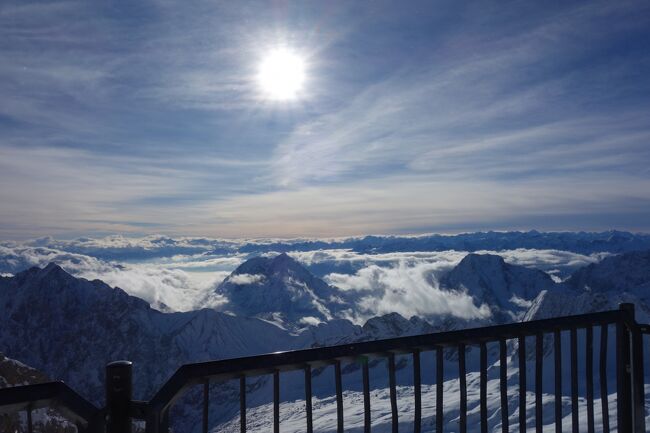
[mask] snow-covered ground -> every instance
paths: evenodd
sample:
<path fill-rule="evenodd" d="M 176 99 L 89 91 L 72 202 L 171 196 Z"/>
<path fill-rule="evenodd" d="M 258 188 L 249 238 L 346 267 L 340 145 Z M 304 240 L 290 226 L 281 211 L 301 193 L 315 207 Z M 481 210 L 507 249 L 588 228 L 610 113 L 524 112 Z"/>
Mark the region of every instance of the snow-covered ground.
<path fill-rule="evenodd" d="M 372 431 L 376 433 L 391 432 L 392 424 L 390 401 L 388 389 L 371 390 L 371 409 Z M 313 419 L 315 432 L 324 433 L 336 432 L 336 402 L 335 395 L 323 398 L 313 398 Z M 280 404 L 280 432 L 285 433 L 304 432 L 306 428 L 305 400 L 289 401 Z M 363 409 L 363 393 L 346 390 L 343 394 L 345 431 L 355 433 L 363 431 L 364 414 Z M 444 432 L 449 433 L 459 432 L 459 404 L 458 379 L 445 382 L 443 387 L 444 403 Z M 479 378 L 478 373 L 467 373 L 467 432 L 474 433 L 480 432 Z M 404 433 L 413 432 L 414 401 L 413 388 L 409 386 L 397 386 L 397 392 L 399 423 L 399 431 Z M 487 386 L 488 431 L 501 433 L 501 415 L 499 385 L 499 380 L 489 380 Z M 254 433 L 268 433 L 272 424 L 273 404 L 265 404 L 247 410 L 247 431 Z M 422 432 L 435 432 L 435 385 L 422 385 Z M 519 412 L 518 405 L 518 386 L 509 386 L 508 391 L 508 410 L 510 430 L 518 429 Z M 543 393 L 543 418 L 544 432 L 553 433 L 555 429 L 554 420 L 554 395 Z M 527 431 L 535 432 L 535 394 L 529 391 L 527 395 Z M 572 419 L 570 397 L 564 396 L 562 400 L 563 415 L 562 422 L 564 431 L 571 431 Z M 239 416 L 213 428 L 212 433 L 240 432 Z M 611 432 L 617 432 L 616 407 L 616 392 L 608 396 L 610 427 Z M 579 417 L 580 431 L 586 431 L 587 419 L 587 401 L 583 398 L 579 398 Z M 594 398 L 595 432 L 602 432 L 602 415 L 600 398 Z M 646 414 L 650 409 L 650 400 L 646 399 Z M 650 386 L 646 386 L 646 396 L 650 390 Z M 646 423 L 650 422 L 650 416 L 646 416 Z"/>

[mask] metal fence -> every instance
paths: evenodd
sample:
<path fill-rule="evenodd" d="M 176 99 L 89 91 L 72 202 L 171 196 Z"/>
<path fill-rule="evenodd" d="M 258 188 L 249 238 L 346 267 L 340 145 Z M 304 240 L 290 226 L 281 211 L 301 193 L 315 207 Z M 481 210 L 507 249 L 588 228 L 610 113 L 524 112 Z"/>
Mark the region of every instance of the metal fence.
<path fill-rule="evenodd" d="M 480 432 L 488 432 L 487 385 L 488 343 L 499 343 L 499 383 L 502 433 L 507 433 L 516 427 L 509 424 L 507 385 L 507 340 L 515 340 L 518 344 L 518 432 L 526 432 L 527 417 L 526 348 L 526 338 L 535 339 L 534 355 L 535 433 L 542 433 L 543 428 L 544 338 L 553 340 L 554 423 L 556 433 L 562 433 L 562 384 L 567 377 L 570 381 L 571 433 L 578 433 L 586 425 L 587 433 L 594 433 L 596 429 L 608 433 L 613 430 L 609 416 L 609 398 L 601 398 L 602 425 L 595 426 L 594 407 L 594 357 L 599 357 L 600 396 L 608 396 L 608 368 L 614 368 L 616 375 L 616 429 L 622 433 L 645 433 L 643 334 L 650 334 L 650 326 L 636 324 L 633 304 L 622 304 L 618 310 L 470 329 L 342 345 L 183 365 L 174 374 L 149 401 L 132 400 L 131 362 L 125 361 L 113 362 L 106 367 L 106 408 L 98 409 L 60 382 L 0 389 L 0 412 L 27 410 L 28 431 L 31 432 L 31 409 L 48 406 L 59 409 L 76 424 L 80 432 L 131 433 L 132 419 L 145 421 L 147 433 L 169 432 L 169 410 L 187 390 L 196 385 L 203 385 L 202 418 L 202 432 L 209 432 L 209 383 L 238 379 L 240 392 L 240 431 L 247 432 L 246 381 L 251 376 L 271 375 L 273 379 L 273 433 L 280 433 L 280 380 L 284 372 L 300 370 L 304 371 L 305 432 L 314 432 L 312 401 L 312 369 L 333 365 L 336 400 L 337 432 L 345 431 L 341 362 L 359 363 L 362 373 L 364 432 L 371 432 L 369 358 L 386 358 L 393 433 L 399 429 L 396 383 L 396 355 L 412 356 L 414 409 L 413 418 L 413 432 L 420 433 L 422 428 L 421 351 L 434 351 L 436 363 L 435 423 L 436 433 L 443 433 L 444 419 L 443 403 L 445 398 L 443 383 L 445 349 L 457 351 L 459 391 L 459 413 L 458 426 L 460 433 L 467 433 L 467 382 L 466 349 L 471 346 L 479 348 L 480 392 Z M 580 419 L 578 381 L 578 330 L 584 330 L 584 361 L 587 413 L 586 419 Z M 569 352 L 570 368 L 563 372 L 562 332 L 569 332 Z M 614 365 L 608 365 L 608 338 L 613 338 L 617 357 Z M 599 354 L 594 351 L 594 328 L 599 328 Z M 612 325 L 616 332 L 610 337 L 607 332 Z"/>

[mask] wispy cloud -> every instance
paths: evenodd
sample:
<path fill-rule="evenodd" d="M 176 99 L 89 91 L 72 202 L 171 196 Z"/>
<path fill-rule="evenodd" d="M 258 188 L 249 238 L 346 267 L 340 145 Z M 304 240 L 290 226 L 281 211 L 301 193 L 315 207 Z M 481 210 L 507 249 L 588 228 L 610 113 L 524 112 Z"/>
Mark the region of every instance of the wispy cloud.
<path fill-rule="evenodd" d="M 547 6 L 523 3 L 508 5 L 441 3 L 434 9 L 427 2 L 355 4 L 338 2 L 267 5 L 200 1 L 180 7 L 173 2 L 154 1 L 108 6 L 76 1 L 39 3 L 8 0 L 0 6 L 0 199 L 0 238 L 25 238 L 49 234 L 70 236 L 121 232 L 229 236 L 338 236 L 363 233 L 473 230 L 487 228 L 597 229 L 613 227 L 648 231 L 650 157 L 648 115 L 650 53 L 647 48 L 648 6 L 641 2 L 596 2 Z M 309 68 L 307 92 L 293 103 L 279 104 L 260 99 L 254 76 L 263 52 L 278 43 L 289 44 L 306 56 Z"/>
<path fill-rule="evenodd" d="M 642 171 L 650 156 L 646 143 L 650 134 L 646 120 L 650 109 L 645 105 L 639 107 L 635 92 L 648 92 L 647 82 L 637 88 L 626 81 L 637 77 L 638 65 L 648 66 L 649 54 L 623 65 L 618 58 L 601 59 L 597 62 L 572 64 L 571 58 L 598 55 L 589 45 L 602 43 L 638 29 L 646 18 L 631 16 L 624 26 L 620 23 L 609 33 L 594 32 L 598 23 L 618 14 L 634 14 L 635 4 L 628 4 L 617 10 L 602 2 L 550 14 L 539 20 L 529 17 L 529 26 L 510 26 L 479 39 L 480 33 L 463 27 L 451 35 L 448 50 L 432 50 L 430 55 L 406 65 L 398 72 L 365 88 L 343 107 L 302 124 L 276 148 L 274 176 L 280 184 L 297 186 L 330 180 L 352 182 L 361 178 L 383 177 L 387 174 L 413 172 L 432 173 L 451 182 L 459 178 L 477 179 L 512 176 L 572 178 L 575 171 L 609 172 Z M 570 45 L 562 42 L 579 34 L 583 37 Z M 478 38 L 469 42 L 461 35 L 464 31 Z"/>

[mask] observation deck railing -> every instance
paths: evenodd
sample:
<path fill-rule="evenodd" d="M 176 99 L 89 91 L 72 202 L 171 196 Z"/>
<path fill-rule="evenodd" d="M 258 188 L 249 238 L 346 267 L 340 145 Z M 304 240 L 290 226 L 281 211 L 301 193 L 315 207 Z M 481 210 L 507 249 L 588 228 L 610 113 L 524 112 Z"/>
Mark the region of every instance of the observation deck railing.
<path fill-rule="evenodd" d="M 460 433 L 467 433 L 468 426 L 466 349 L 471 346 L 479 349 L 480 404 L 480 433 L 488 433 L 488 344 L 499 344 L 499 376 L 500 428 L 502 433 L 517 431 L 511 425 L 508 404 L 508 340 L 515 340 L 519 372 L 525 372 L 527 364 L 526 338 L 534 339 L 534 382 L 530 388 L 525 374 L 518 374 L 518 432 L 525 433 L 527 422 L 527 390 L 534 389 L 534 433 L 542 433 L 544 414 L 542 389 L 544 381 L 544 338 L 553 340 L 554 425 L 556 433 L 562 433 L 562 388 L 564 379 L 570 380 L 571 433 L 597 432 L 645 433 L 644 348 L 643 335 L 650 334 L 650 326 L 636 323 L 633 304 L 622 304 L 618 310 L 493 326 L 285 352 L 182 365 L 148 402 L 132 400 L 131 362 L 125 361 L 112 362 L 106 366 L 106 408 L 98 409 L 61 382 L 55 382 L 0 389 L 0 412 L 27 411 L 27 432 L 32 433 L 31 410 L 42 407 L 54 407 L 77 425 L 78 431 L 89 433 L 131 433 L 133 420 L 144 421 L 146 433 L 169 432 L 169 409 L 193 386 L 202 386 L 202 432 L 208 433 L 210 383 L 239 379 L 240 432 L 247 432 L 246 381 L 251 376 L 271 375 L 273 379 L 273 411 L 272 432 L 280 432 L 280 381 L 283 373 L 298 370 L 304 371 L 305 432 L 315 432 L 312 403 L 312 369 L 333 365 L 336 400 L 336 416 L 337 432 L 342 433 L 346 428 L 343 402 L 342 363 L 360 364 L 362 380 L 364 432 L 371 432 L 371 412 L 369 359 L 386 357 L 392 431 L 397 432 L 400 424 L 397 403 L 395 356 L 412 356 L 414 413 L 412 430 L 417 433 L 422 431 L 421 353 L 425 351 L 435 352 L 435 432 L 444 433 L 444 379 L 445 351 L 456 351 L 458 364 L 459 402 L 458 429 Z M 581 419 L 579 405 L 578 330 L 584 330 L 584 372 L 586 419 Z M 598 358 L 601 416 L 597 426 L 594 414 L 594 357 Z M 611 420 L 608 380 L 610 369 L 616 370 L 616 418 Z M 563 371 L 562 338 L 568 332 L 570 369 Z M 616 362 L 608 366 L 608 338 L 614 339 Z M 599 329 L 598 354 L 594 350 L 594 329 Z"/>

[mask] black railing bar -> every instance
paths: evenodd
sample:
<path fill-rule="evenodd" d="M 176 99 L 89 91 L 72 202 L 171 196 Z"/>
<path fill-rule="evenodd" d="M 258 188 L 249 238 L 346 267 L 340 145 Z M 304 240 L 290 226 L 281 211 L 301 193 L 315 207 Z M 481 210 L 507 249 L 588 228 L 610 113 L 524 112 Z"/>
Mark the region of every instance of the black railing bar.
<path fill-rule="evenodd" d="M 609 420 L 609 411 L 607 375 L 608 333 L 608 326 L 606 325 L 600 327 L 600 350 L 599 373 L 600 395 L 601 399 L 602 429 L 602 433 L 610 433 Z"/>
<path fill-rule="evenodd" d="M 336 399 L 337 421 L 337 433 L 344 433 L 344 421 L 343 402 L 343 398 L 342 394 L 343 390 L 342 385 L 342 378 L 341 363 L 337 362 L 335 365 L 335 377 Z"/>
<path fill-rule="evenodd" d="M 643 337 L 637 328 L 631 329 L 631 374 L 634 423 L 634 433 L 646 433 L 645 412 L 644 370 Z"/>
<path fill-rule="evenodd" d="M 312 371 L 310 366 L 306 366 L 304 370 L 305 394 L 306 417 L 306 421 L 307 433 L 313 433 L 313 420 L 312 397 Z"/>
<path fill-rule="evenodd" d="M 570 367 L 571 411 L 571 417 L 572 433 L 579 433 L 579 427 L 580 423 L 579 418 L 578 375 L 578 361 L 577 328 L 570 329 Z"/>
<path fill-rule="evenodd" d="M 630 375 L 628 369 L 630 366 L 630 348 L 629 333 L 627 328 L 618 322 L 616 325 L 616 338 L 615 336 L 616 347 L 615 351 L 616 357 L 616 388 L 617 392 L 616 405 L 617 429 L 620 432 L 627 433 L 632 431 L 631 392 Z"/>
<path fill-rule="evenodd" d="M 466 382 L 467 378 L 466 373 L 466 349 L 465 345 L 461 344 L 458 347 L 459 382 L 459 397 L 460 395 L 459 404 L 459 433 L 467 433 L 467 389 Z"/>
<path fill-rule="evenodd" d="M 370 399 L 369 368 L 368 361 L 364 360 L 362 364 L 362 377 L 363 389 L 364 411 L 364 433 L 370 433 L 371 429 L 371 404 Z"/>
<path fill-rule="evenodd" d="M 523 336 L 518 338 L 518 345 L 517 349 L 518 353 L 518 368 L 519 390 L 519 433 L 526 433 L 526 423 L 527 419 L 526 415 L 527 401 L 527 381 L 526 358 L 526 340 Z"/>
<path fill-rule="evenodd" d="M 543 334 L 538 334 L 535 338 L 535 413 L 535 429 L 536 433 L 543 433 L 543 411 L 542 394 L 543 372 Z"/>
<path fill-rule="evenodd" d="M 421 402 L 421 374 L 420 355 L 420 351 L 416 349 L 416 350 L 412 352 L 413 362 L 413 383 L 414 405 L 414 418 L 413 433 L 421 433 L 421 412 L 422 407 Z"/>
<path fill-rule="evenodd" d="M 443 426 L 444 410 L 443 403 L 444 381 L 444 355 L 443 348 L 439 347 L 436 351 L 436 422 L 436 433 L 443 433 Z"/>
<path fill-rule="evenodd" d="M 33 429 L 32 412 L 32 406 L 30 403 L 27 408 L 27 423 L 28 433 L 33 433 Z"/>
<path fill-rule="evenodd" d="M 45 407 L 50 407 L 55 409 L 71 421 L 85 425 L 91 422 L 99 414 L 99 409 L 78 394 L 64 383 L 60 381 L 38 384 L 18 386 L 0 389 L 0 412 L 13 412 L 26 409 L 31 406 L 32 410 Z"/>
<path fill-rule="evenodd" d="M 207 433 L 209 428 L 209 405 L 210 389 L 209 391 L 210 380 L 205 380 L 203 386 L 202 422 L 202 433 Z"/>
<path fill-rule="evenodd" d="M 369 356 L 375 354 L 408 353 L 415 349 L 432 350 L 438 347 L 456 346 L 460 343 L 475 345 L 485 342 L 495 341 L 552 332 L 559 330 L 622 322 L 627 325 L 631 322 L 629 314 L 621 309 L 602 312 L 516 323 L 396 338 L 355 343 L 351 344 L 293 351 L 279 352 L 255 356 L 189 364 L 181 366 L 165 385 L 157 392 L 150 402 L 153 408 L 161 410 L 173 403 L 188 388 L 201 382 L 206 378 L 221 381 L 237 378 L 241 375 L 250 376 L 271 374 L 275 371 L 289 371 L 303 369 L 306 363 L 314 367 L 333 364 L 337 361 L 355 362 L 360 356 Z"/>
<path fill-rule="evenodd" d="M 586 364 L 585 368 L 586 380 L 587 415 L 587 433 L 595 433 L 594 397 L 593 363 L 593 327 L 587 327 L 585 334 L 585 356 Z"/>
<path fill-rule="evenodd" d="M 148 402 L 144 401 L 135 400 L 131 400 L 131 403 L 129 409 L 129 413 L 130 417 L 135 419 L 142 420 L 146 420 L 148 408 Z"/>
<path fill-rule="evenodd" d="M 509 414 L 507 390 L 507 344 L 506 340 L 499 340 L 499 360 L 500 364 L 499 371 L 500 402 L 501 416 L 501 428 L 502 433 L 509 433 Z"/>
<path fill-rule="evenodd" d="M 241 375 L 239 383 L 240 395 L 240 432 L 245 433 L 247 429 L 247 415 L 246 410 L 247 412 L 246 393 L 246 377 Z M 204 421 L 206 425 L 208 424 L 207 416 Z"/>
<path fill-rule="evenodd" d="M 388 359 L 389 392 L 391 411 L 391 421 L 392 433 L 398 433 L 399 424 L 397 402 L 395 366 L 395 356 L 391 355 Z"/>
<path fill-rule="evenodd" d="M 275 371 L 273 375 L 273 433 L 279 433 L 280 419 L 279 421 L 280 399 L 279 371 Z"/>
<path fill-rule="evenodd" d="M 561 332 L 557 330 L 554 334 L 554 394 L 555 392 L 554 401 L 554 415 L 555 433 L 562 433 L 562 421 L 563 417 L 562 400 L 562 353 Z"/>

